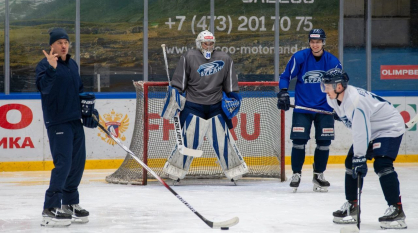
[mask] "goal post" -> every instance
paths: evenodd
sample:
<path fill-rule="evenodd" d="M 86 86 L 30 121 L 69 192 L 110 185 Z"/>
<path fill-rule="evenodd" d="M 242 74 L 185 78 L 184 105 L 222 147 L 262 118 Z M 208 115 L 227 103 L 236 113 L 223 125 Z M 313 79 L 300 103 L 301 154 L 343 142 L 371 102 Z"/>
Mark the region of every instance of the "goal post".
<path fill-rule="evenodd" d="M 240 112 L 232 119 L 234 127 L 230 131 L 249 169 L 248 173 L 243 177 L 269 177 L 278 178 L 283 182 L 285 178 L 285 128 L 284 111 L 277 109 L 277 96 L 278 82 L 238 82 L 242 101 Z M 163 100 L 167 91 L 168 82 L 134 82 L 136 93 L 136 111 L 135 124 L 130 149 L 134 153 L 162 178 L 169 178 L 163 171 L 163 167 L 169 155 L 176 144 L 175 139 L 173 121 L 164 119 L 159 116 L 159 112 L 163 104 Z M 225 176 L 217 160 L 216 154 L 209 141 L 205 140 L 201 148 L 203 155 L 199 158 L 194 158 L 185 179 L 210 178 L 224 178 Z M 152 178 L 128 153 L 121 165 L 113 174 L 106 177 L 107 182 L 114 183 L 147 185 L 147 178 Z"/>

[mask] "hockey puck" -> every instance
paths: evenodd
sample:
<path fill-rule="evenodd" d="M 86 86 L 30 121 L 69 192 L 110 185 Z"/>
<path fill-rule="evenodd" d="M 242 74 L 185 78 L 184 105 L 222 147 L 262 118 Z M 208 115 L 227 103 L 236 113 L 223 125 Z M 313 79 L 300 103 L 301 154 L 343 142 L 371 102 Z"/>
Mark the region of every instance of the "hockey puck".
<path fill-rule="evenodd" d="M 221 227 L 221 230 L 229 230 L 229 227 Z"/>

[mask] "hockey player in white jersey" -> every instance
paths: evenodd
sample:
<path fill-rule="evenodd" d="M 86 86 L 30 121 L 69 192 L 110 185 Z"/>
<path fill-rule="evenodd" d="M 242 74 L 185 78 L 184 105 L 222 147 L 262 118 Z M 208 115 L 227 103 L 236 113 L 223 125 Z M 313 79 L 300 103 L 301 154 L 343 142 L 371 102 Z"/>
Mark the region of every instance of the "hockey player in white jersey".
<path fill-rule="evenodd" d="M 184 140 L 184 145 L 188 148 L 197 150 L 202 145 L 205 135 L 217 154 L 217 158 L 227 178 L 234 182 L 249 171 L 229 131 L 233 126 L 231 119 L 238 113 L 242 99 L 239 94 L 238 81 L 234 68 L 234 64 L 230 56 L 224 52 L 215 50 L 215 37 L 210 31 L 204 30 L 196 38 L 196 49 L 189 50 L 185 55 L 181 56 L 171 81 L 171 87 L 167 96 L 179 96 L 175 98 L 166 98 L 166 102 L 160 114 L 164 119 L 171 119 L 177 111 L 180 111 L 180 122 L 183 130 Z M 178 181 L 184 178 L 190 167 L 193 157 L 181 154 L 175 147 L 162 170 L 172 179 Z M 184 95 L 186 100 L 184 105 Z"/>
<path fill-rule="evenodd" d="M 361 189 L 363 185 L 363 179 L 366 175 L 368 171 L 366 161 L 374 159 L 373 165 L 375 173 L 378 175 L 385 199 L 389 207 L 386 211 L 383 216 L 378 219 L 383 229 L 402 229 L 407 228 L 405 221 L 405 215 L 402 206 L 400 194 L 400 186 L 397 174 L 394 168 L 393 163 L 396 159 L 405 129 L 404 121 L 398 110 L 395 109 L 391 103 L 379 96 L 363 89 L 348 85 L 349 76 L 340 69 L 331 69 L 324 74 L 321 83 L 321 90 L 327 94 L 327 101 L 344 124 L 351 129 L 353 144 L 350 149 L 345 161 L 346 172 L 345 177 L 345 193 L 347 202 L 337 211 L 333 213 L 334 219 L 334 223 L 340 224 L 357 223 L 357 186 L 356 182 L 357 176 L 361 176 Z"/>

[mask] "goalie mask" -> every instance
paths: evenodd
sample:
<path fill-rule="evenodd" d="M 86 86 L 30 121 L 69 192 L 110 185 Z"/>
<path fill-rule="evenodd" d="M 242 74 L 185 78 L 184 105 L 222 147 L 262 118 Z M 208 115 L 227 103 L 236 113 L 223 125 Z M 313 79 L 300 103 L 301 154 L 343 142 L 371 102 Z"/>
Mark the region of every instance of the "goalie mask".
<path fill-rule="evenodd" d="M 200 51 L 201 51 L 205 58 L 209 60 L 211 57 L 212 52 L 213 54 L 215 42 L 215 38 L 214 36 L 210 31 L 206 30 L 201 32 L 200 32 L 196 39 L 196 48 Z"/>
<path fill-rule="evenodd" d="M 349 79 L 347 73 L 342 70 L 338 68 L 334 68 L 329 70 L 323 75 L 320 86 L 321 86 L 321 91 L 325 93 L 330 90 L 334 90 L 334 91 L 337 95 L 337 99 L 339 94 L 343 92 L 347 87 Z M 343 91 L 339 92 L 336 91 L 338 82 L 339 83 L 343 86 Z"/>

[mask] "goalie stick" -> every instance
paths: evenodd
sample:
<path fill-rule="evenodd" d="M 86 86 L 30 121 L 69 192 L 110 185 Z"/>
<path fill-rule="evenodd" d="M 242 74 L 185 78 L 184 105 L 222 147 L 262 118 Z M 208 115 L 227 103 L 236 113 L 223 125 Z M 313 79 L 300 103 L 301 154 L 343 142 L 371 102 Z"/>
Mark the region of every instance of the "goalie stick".
<path fill-rule="evenodd" d="M 135 160 L 144 168 L 150 173 L 161 183 L 174 195 L 194 213 L 211 228 L 228 228 L 235 225 L 239 223 L 239 218 L 237 217 L 232 218 L 232 219 L 220 222 L 214 222 L 210 221 L 204 217 L 193 208 L 190 204 L 174 191 L 171 187 L 167 185 L 165 181 L 160 177 L 149 167 L 142 161 L 130 150 L 124 145 L 120 142 L 120 140 L 114 137 L 105 127 L 101 125 L 95 115 L 92 115 L 95 121 L 97 121 L 100 128 L 102 130 L 111 138 L 122 148 Z"/>
<path fill-rule="evenodd" d="M 201 157 L 203 153 L 203 151 L 201 150 L 197 150 L 188 148 L 184 146 L 184 142 L 179 115 L 180 111 L 177 111 L 174 117 L 173 117 L 175 129 L 176 137 L 176 141 L 178 148 L 178 149 L 181 154 L 193 157 Z M 171 83 L 169 75 L 167 57 L 166 55 L 165 44 L 160 45 L 162 46 L 163 52 L 168 81 L 169 82 L 169 86 L 171 86 Z"/>

